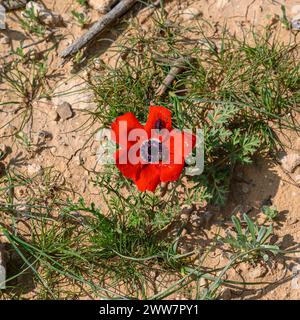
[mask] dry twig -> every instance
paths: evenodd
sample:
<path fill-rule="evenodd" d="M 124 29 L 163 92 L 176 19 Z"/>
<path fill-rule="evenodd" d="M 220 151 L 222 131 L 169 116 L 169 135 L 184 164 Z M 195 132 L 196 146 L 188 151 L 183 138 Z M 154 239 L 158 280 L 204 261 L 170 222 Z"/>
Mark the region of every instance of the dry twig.
<path fill-rule="evenodd" d="M 177 75 L 184 71 L 187 67 L 191 60 L 184 57 L 180 57 L 182 58 L 177 59 L 172 65 L 171 69 L 168 74 L 165 78 L 160 86 L 156 91 L 156 96 L 160 96 L 164 95 L 167 90 L 172 83 L 175 79 Z"/>
<path fill-rule="evenodd" d="M 114 7 L 114 8 L 102 17 L 101 17 L 99 21 L 94 24 L 88 31 L 73 43 L 63 51 L 59 54 L 61 58 L 66 58 L 69 56 L 74 54 L 84 47 L 93 40 L 106 28 L 110 25 L 117 19 L 127 12 L 138 0 L 123 0 Z"/>

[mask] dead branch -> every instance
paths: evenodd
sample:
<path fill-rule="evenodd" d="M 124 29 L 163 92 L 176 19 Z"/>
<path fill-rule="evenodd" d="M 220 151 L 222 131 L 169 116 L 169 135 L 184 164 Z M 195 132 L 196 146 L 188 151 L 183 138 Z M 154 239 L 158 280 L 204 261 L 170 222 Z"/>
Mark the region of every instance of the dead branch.
<path fill-rule="evenodd" d="M 1 3 L 5 8 L 8 11 L 17 10 L 22 8 L 26 6 L 26 3 L 30 0 L 12 0 L 8 1 L 4 1 Z"/>
<path fill-rule="evenodd" d="M 173 65 L 171 68 L 171 69 L 168 74 L 165 78 L 160 86 L 156 91 L 156 96 L 160 96 L 159 97 L 165 94 L 165 93 L 176 77 L 179 74 L 185 70 L 190 62 L 191 62 L 191 60 L 183 57 L 178 59 L 171 65 Z"/>
<path fill-rule="evenodd" d="M 66 58 L 71 55 L 77 52 L 84 47 L 97 36 L 106 28 L 110 25 L 117 19 L 127 12 L 138 0 L 123 0 L 114 7 L 114 8 L 105 15 L 97 22 L 83 35 L 72 44 L 59 54 L 61 58 Z"/>

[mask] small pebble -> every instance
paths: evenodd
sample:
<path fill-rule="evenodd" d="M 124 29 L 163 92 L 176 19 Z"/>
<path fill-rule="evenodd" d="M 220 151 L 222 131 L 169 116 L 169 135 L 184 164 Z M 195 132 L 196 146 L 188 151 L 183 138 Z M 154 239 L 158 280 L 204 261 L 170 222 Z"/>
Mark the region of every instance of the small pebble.
<path fill-rule="evenodd" d="M 62 17 L 56 13 L 54 12 L 52 12 L 46 9 L 43 4 L 35 2 L 36 1 L 29 1 L 26 6 L 26 9 L 33 9 L 33 10 L 35 14 L 39 19 L 40 21 L 46 25 L 51 26 L 57 26 L 61 24 L 62 24 Z"/>
<path fill-rule="evenodd" d="M 64 102 L 57 106 L 56 111 L 60 118 L 64 120 L 67 120 L 73 117 L 74 114 L 71 106 L 70 103 L 66 102 Z"/>
<path fill-rule="evenodd" d="M 26 3 L 29 0 L 0 0 L 0 4 L 3 3 L 7 11 L 9 11 L 19 9 L 25 7 Z"/>
<path fill-rule="evenodd" d="M 42 173 L 42 169 L 41 165 L 37 164 L 30 164 L 29 166 L 28 164 L 27 171 L 28 175 L 31 177 L 38 175 Z"/>
<path fill-rule="evenodd" d="M 292 30 L 300 31 L 300 20 L 294 20 L 291 22 L 291 26 Z"/>
<path fill-rule="evenodd" d="M 232 293 L 230 289 L 228 288 L 226 288 L 222 290 L 221 294 L 221 298 L 224 300 L 230 300 L 232 297 Z"/>
<path fill-rule="evenodd" d="M 192 215 L 191 218 L 191 223 L 193 227 L 197 228 L 201 226 L 202 219 L 197 215 Z"/>
<path fill-rule="evenodd" d="M 47 131 L 43 130 L 41 131 L 39 131 L 38 135 L 38 139 L 40 142 L 44 142 L 52 140 L 52 138 L 53 138 L 51 133 Z"/>
<path fill-rule="evenodd" d="M 115 4 L 119 1 L 117 0 L 89 0 L 89 5 L 99 12 L 99 13 L 104 14 L 105 14 L 110 11 L 114 4 Z"/>
<path fill-rule="evenodd" d="M 103 67 L 104 61 L 101 59 L 97 58 L 93 60 L 93 64 L 95 69 L 98 70 L 102 69 Z"/>
<path fill-rule="evenodd" d="M 281 161 L 283 169 L 290 173 L 292 173 L 296 168 L 296 167 L 300 165 L 300 154 L 294 153 L 284 156 L 281 160 Z"/>

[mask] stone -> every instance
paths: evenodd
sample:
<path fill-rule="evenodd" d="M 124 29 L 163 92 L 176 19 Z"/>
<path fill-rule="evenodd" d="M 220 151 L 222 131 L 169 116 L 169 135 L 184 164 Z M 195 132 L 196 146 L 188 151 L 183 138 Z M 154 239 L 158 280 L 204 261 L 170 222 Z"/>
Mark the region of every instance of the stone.
<path fill-rule="evenodd" d="M 201 226 L 202 220 L 198 215 L 192 215 L 191 218 L 191 223 L 193 227 L 198 228 Z"/>
<path fill-rule="evenodd" d="M 28 0 L 2 0 L 0 3 L 1 4 L 5 7 L 7 11 L 19 9 L 25 7 Z"/>
<path fill-rule="evenodd" d="M 98 58 L 95 58 L 93 61 L 93 65 L 96 70 L 100 70 L 102 69 L 104 64 L 105 64 L 103 60 Z"/>
<path fill-rule="evenodd" d="M 300 5 L 294 5 L 291 9 L 291 13 L 293 17 L 292 16 L 291 22 L 291 26 L 292 30 L 295 30 L 300 31 Z"/>
<path fill-rule="evenodd" d="M 3 244 L 0 244 L 0 291 L 2 288 L 2 290 L 6 288 L 6 260 L 5 258 L 6 254 L 4 249 L 5 249 Z"/>
<path fill-rule="evenodd" d="M 201 10 L 195 7 L 190 7 L 185 9 L 184 9 L 181 14 L 181 18 L 185 21 L 193 20 L 194 19 L 198 17 L 198 16 L 202 16 L 202 14 Z"/>
<path fill-rule="evenodd" d="M 33 164 L 28 165 L 27 170 L 28 175 L 31 177 L 36 176 L 42 173 L 43 170 L 41 166 L 42 165 L 36 164 L 35 163 Z"/>
<path fill-rule="evenodd" d="M 26 9 L 29 9 L 27 10 L 33 9 L 33 10 L 35 14 L 39 19 L 40 21 L 46 25 L 54 27 L 60 25 L 62 22 L 62 17 L 56 13 L 48 10 L 40 3 L 38 3 L 34 1 L 27 2 Z"/>
<path fill-rule="evenodd" d="M 230 289 L 228 288 L 224 288 L 221 293 L 221 298 L 224 300 L 230 300 L 232 297 L 232 293 Z"/>
<path fill-rule="evenodd" d="M 290 173 L 294 172 L 295 168 L 300 165 L 300 154 L 296 153 L 292 153 L 285 156 L 281 159 L 281 163 L 284 170 Z"/>
<path fill-rule="evenodd" d="M 33 10 L 34 14 L 37 16 L 39 16 L 40 13 L 46 10 L 44 6 L 43 5 L 43 4 L 33 1 L 29 1 L 26 5 L 26 10 Z"/>
<path fill-rule="evenodd" d="M 42 142 L 43 143 L 47 141 L 53 140 L 52 139 L 53 137 L 51 133 L 47 131 L 43 130 L 42 130 L 38 132 L 38 141 Z"/>
<path fill-rule="evenodd" d="M 50 26 L 54 27 L 60 25 L 62 22 L 62 18 L 58 15 L 53 13 L 47 12 L 44 13 L 39 16 L 39 17 L 44 24 Z"/>
<path fill-rule="evenodd" d="M 59 116 L 62 120 L 67 120 L 73 117 L 74 114 L 73 113 L 72 106 L 67 102 L 63 102 L 57 106 L 56 111 Z"/>
<path fill-rule="evenodd" d="M 104 14 L 108 13 L 114 5 L 115 4 L 119 1 L 117 0 L 89 0 L 89 5 L 94 9 L 98 11 L 99 13 Z"/>
<path fill-rule="evenodd" d="M 291 22 L 291 26 L 292 30 L 300 31 L 300 20 L 294 20 Z"/>

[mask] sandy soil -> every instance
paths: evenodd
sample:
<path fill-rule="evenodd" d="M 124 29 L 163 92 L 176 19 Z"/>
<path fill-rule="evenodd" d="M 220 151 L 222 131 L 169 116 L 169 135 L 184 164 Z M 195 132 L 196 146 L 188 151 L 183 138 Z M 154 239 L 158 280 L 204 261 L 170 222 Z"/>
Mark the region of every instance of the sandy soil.
<path fill-rule="evenodd" d="M 58 31 L 65 38 L 59 42 L 57 50 L 50 54 L 50 70 L 56 73 L 50 82 L 52 101 L 41 99 L 34 102 L 34 109 L 32 125 L 29 133 L 27 126 L 24 130 L 36 144 L 32 150 L 8 137 L 20 124 L 20 118 L 11 113 L 0 112 L 0 142 L 11 147 L 12 151 L 5 161 L 30 176 L 35 175 L 43 168 L 52 168 L 58 176 L 56 184 L 64 184 L 67 180 L 67 188 L 75 199 L 80 194 L 84 194 L 88 202 L 92 200 L 100 205 L 97 192 L 89 181 L 92 175 L 86 169 L 98 172 L 100 169 L 96 162 L 96 154 L 99 144 L 95 136 L 98 125 L 85 124 L 89 118 L 85 111 L 94 108 L 93 98 L 81 78 L 86 76 L 85 70 L 75 74 L 71 62 L 62 66 L 57 54 L 84 32 L 70 17 L 70 11 L 77 6 L 73 0 L 63 1 L 47 0 L 43 2 L 46 7 L 62 15 L 67 25 Z M 299 177 L 300 172 L 288 175 L 279 164 L 257 158 L 253 165 L 236 169 L 231 192 L 226 209 L 218 213 L 223 218 L 235 212 L 249 211 L 250 216 L 262 219 L 261 206 L 269 202 L 276 206 L 280 212 L 280 220 L 275 233 L 283 248 L 297 248 L 300 241 L 300 189 L 295 182 Z M 285 4 L 288 16 L 296 15 L 295 6 L 300 5 L 300 1 L 227 0 L 209 0 L 187 1 L 174 0 L 166 2 L 166 10 L 170 17 L 180 14 L 187 8 L 196 8 L 204 18 L 210 21 L 216 27 L 216 32 L 220 31 L 225 22 L 233 34 L 240 35 L 244 26 L 253 25 L 257 28 L 272 24 L 277 15 L 281 14 L 280 4 Z M 271 265 L 265 264 L 255 268 L 244 263 L 238 270 L 232 270 L 230 277 L 237 280 L 269 282 L 273 284 L 253 287 L 253 290 L 224 290 L 224 299 L 300 299 L 300 286 L 291 286 L 291 280 L 280 281 L 287 276 L 292 276 L 294 271 L 300 268 L 300 256 L 295 254 L 288 259 L 277 261 Z M 9 44 L 0 44 L 0 56 L 7 55 L 10 49 L 18 47 L 21 41 L 28 45 L 37 39 L 25 36 L 16 20 L 17 11 L 7 14 L 7 30 L 0 32 L 7 35 L 11 41 Z M 190 227 L 187 235 L 183 239 L 183 246 L 192 243 L 201 246 L 219 227 L 213 222 L 208 230 Z M 105 41 L 91 50 L 112 66 L 116 61 L 112 42 Z M 57 120 L 55 106 L 66 100 L 72 105 L 75 115 L 69 120 Z M 288 146 L 285 154 L 296 153 L 300 154 L 300 137 L 295 133 L 288 133 L 289 140 L 283 136 Z M 226 257 L 219 252 L 214 252 L 208 260 L 211 265 L 220 266 L 226 263 Z M 114 40 L 122 36 L 123 30 L 115 25 L 104 37 Z M 6 89 L 4 83 L 0 87 L 0 103 L 14 98 Z M 101 14 L 91 8 L 89 14 L 93 23 Z M 49 48 L 52 44 L 48 42 L 36 46 L 40 51 Z M 279 36 L 288 42 L 289 36 L 287 31 L 282 31 Z M 26 193 L 19 198 L 20 203 L 26 203 Z M 146 20 L 143 27 L 151 29 L 151 24 Z M 189 24 L 194 21 L 182 19 L 182 23 Z M 45 139 L 45 132 L 50 134 Z M 68 91 L 67 95 L 59 95 Z M 137 18 L 141 18 L 137 12 Z"/>

